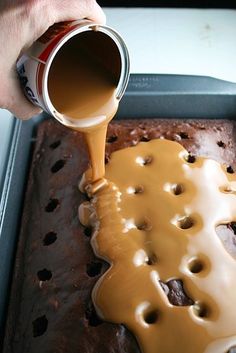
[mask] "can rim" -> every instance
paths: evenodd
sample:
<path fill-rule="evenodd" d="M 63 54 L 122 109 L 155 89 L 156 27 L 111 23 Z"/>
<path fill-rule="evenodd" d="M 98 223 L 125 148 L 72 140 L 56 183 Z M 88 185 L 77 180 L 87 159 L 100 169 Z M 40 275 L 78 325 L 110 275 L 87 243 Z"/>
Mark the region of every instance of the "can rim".
<path fill-rule="evenodd" d="M 119 101 L 121 99 L 127 87 L 129 81 L 130 73 L 130 58 L 127 46 L 122 38 L 119 33 L 112 28 L 106 25 L 102 25 L 95 23 L 91 23 L 76 28 L 62 38 L 53 49 L 48 58 L 46 63 L 42 79 L 42 86 L 43 88 L 42 93 L 44 102 L 49 113 L 53 115 L 58 121 L 65 123 L 64 119 L 60 118 L 61 114 L 57 110 L 52 103 L 49 96 L 48 87 L 48 77 L 49 73 L 53 60 L 58 52 L 66 42 L 76 35 L 83 32 L 88 31 L 94 30 L 94 27 L 98 27 L 100 32 L 104 33 L 110 37 L 116 44 L 120 54 L 121 60 L 121 69 L 120 78 L 116 90 L 116 97 Z M 77 126 L 79 127 L 78 121 Z M 86 120 L 85 118 L 81 120 Z"/>

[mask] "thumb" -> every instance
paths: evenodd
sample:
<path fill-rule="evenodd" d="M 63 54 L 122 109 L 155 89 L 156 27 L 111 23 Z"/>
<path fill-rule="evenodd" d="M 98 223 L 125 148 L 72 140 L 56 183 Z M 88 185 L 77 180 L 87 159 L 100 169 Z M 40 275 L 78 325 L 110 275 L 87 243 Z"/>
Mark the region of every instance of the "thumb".
<path fill-rule="evenodd" d="M 86 18 L 94 22 L 101 24 L 105 24 L 106 20 L 106 17 L 102 9 L 95 0 L 85 0 L 81 1 L 75 0 L 63 0 L 59 1 L 57 0 L 52 3 L 55 12 L 55 16 L 54 21 L 57 22 L 65 21 L 69 20 L 82 19 Z"/>

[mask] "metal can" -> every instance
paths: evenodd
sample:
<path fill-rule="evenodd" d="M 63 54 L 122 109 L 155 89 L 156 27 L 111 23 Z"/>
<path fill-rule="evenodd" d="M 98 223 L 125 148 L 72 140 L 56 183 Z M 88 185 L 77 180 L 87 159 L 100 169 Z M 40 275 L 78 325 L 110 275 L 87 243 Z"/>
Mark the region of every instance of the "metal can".
<path fill-rule="evenodd" d="M 119 101 L 124 93 L 128 83 L 130 71 L 130 63 L 128 50 L 124 41 L 120 35 L 113 29 L 107 26 L 94 23 L 87 20 L 79 20 L 77 21 L 63 22 L 50 27 L 48 31 L 34 43 L 27 53 L 20 58 L 17 64 L 17 69 L 25 94 L 32 103 L 38 106 L 61 122 L 66 125 L 71 126 L 71 122 L 67 124 L 60 113 L 55 107 L 50 98 L 48 86 L 48 81 L 50 69 L 58 52 L 72 39 L 78 36 L 78 42 L 80 34 L 93 31 L 100 34 L 95 40 L 101 41 L 101 45 L 107 45 L 106 51 L 109 53 L 109 61 L 104 60 L 104 56 L 96 58 L 101 61 L 107 61 L 102 64 L 112 67 L 114 62 L 119 63 L 115 73 L 117 77 L 116 97 Z M 102 41 L 104 38 L 108 39 L 105 44 Z M 91 49 L 88 42 L 87 51 Z M 70 65 L 69 61 L 66 65 Z"/>

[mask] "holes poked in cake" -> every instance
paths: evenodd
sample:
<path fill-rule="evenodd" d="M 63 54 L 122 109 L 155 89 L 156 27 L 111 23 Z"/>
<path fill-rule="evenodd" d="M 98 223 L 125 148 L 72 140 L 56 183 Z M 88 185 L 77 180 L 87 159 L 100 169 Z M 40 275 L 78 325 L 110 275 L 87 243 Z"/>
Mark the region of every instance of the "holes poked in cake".
<path fill-rule="evenodd" d="M 136 157 L 136 163 L 140 165 L 141 166 L 146 166 L 150 165 L 153 161 L 153 157 L 151 156 L 145 156 L 143 157 L 140 156 Z"/>
<path fill-rule="evenodd" d="M 54 165 L 51 167 L 51 171 L 52 173 L 56 173 L 63 168 L 66 163 L 66 160 L 61 159 L 57 161 L 56 161 Z"/>
<path fill-rule="evenodd" d="M 147 136 L 148 135 L 143 135 L 140 139 L 140 142 L 148 142 L 152 139 Z"/>
<path fill-rule="evenodd" d="M 187 163 L 194 164 L 196 161 L 196 156 L 193 156 L 195 155 L 188 153 L 190 154 L 187 154 L 184 158 Z"/>
<path fill-rule="evenodd" d="M 145 157 L 144 157 L 143 161 L 143 165 L 146 166 L 152 163 L 153 161 L 153 157 L 151 156 L 147 156 Z"/>
<path fill-rule="evenodd" d="M 140 302 L 136 307 L 135 312 L 136 321 L 138 321 L 142 326 L 146 327 L 150 325 L 154 325 L 154 324 L 158 323 L 158 322 L 160 318 L 160 314 L 159 310 L 150 302 L 148 301 L 142 301 L 144 302 Z"/>
<path fill-rule="evenodd" d="M 141 221 L 136 223 L 136 228 L 141 231 L 150 231 L 152 228 L 152 224 L 147 220 L 145 219 Z"/>
<path fill-rule="evenodd" d="M 110 160 L 110 157 L 106 152 L 105 157 L 105 162 L 104 160 L 105 164 L 108 164 Z"/>
<path fill-rule="evenodd" d="M 198 317 L 198 318 L 205 319 L 209 318 L 210 314 L 210 308 L 204 303 L 200 302 L 196 302 L 192 307 L 194 315 Z"/>
<path fill-rule="evenodd" d="M 174 223 L 175 223 L 177 227 L 183 230 L 185 230 L 189 229 L 193 227 L 195 223 L 194 219 L 190 216 L 181 216 L 183 217 L 178 217 Z"/>
<path fill-rule="evenodd" d="M 153 265 L 157 262 L 157 258 L 156 258 L 155 254 L 151 253 L 151 251 L 148 255 L 147 252 L 142 248 L 140 248 L 140 249 L 136 251 L 133 257 L 133 264 L 137 267 L 145 265 Z"/>
<path fill-rule="evenodd" d="M 153 253 L 149 253 L 147 258 L 146 260 L 146 264 L 150 266 L 152 266 L 156 264 L 157 264 L 158 258 L 157 260 L 157 256 Z"/>
<path fill-rule="evenodd" d="M 106 138 L 106 142 L 111 144 L 117 141 L 118 137 L 117 135 L 111 135 Z"/>
<path fill-rule="evenodd" d="M 180 132 L 179 135 L 181 138 L 182 139 L 189 139 L 189 137 L 187 133 L 185 132 Z"/>
<path fill-rule="evenodd" d="M 100 273 L 101 275 L 102 267 L 102 263 L 100 262 L 92 262 L 88 264 L 87 263 L 86 269 L 86 273 L 87 273 L 89 277 L 95 277 L 99 275 Z"/>
<path fill-rule="evenodd" d="M 48 326 L 48 320 L 46 316 L 47 315 L 43 315 L 43 316 L 37 318 L 32 322 L 33 336 L 34 337 L 42 336 L 46 331 Z"/>
<path fill-rule="evenodd" d="M 183 184 L 181 183 L 173 183 L 173 184 L 168 182 L 163 185 L 163 190 L 176 196 L 183 194 L 185 192 L 185 188 Z"/>
<path fill-rule="evenodd" d="M 130 194 L 136 194 L 134 195 L 142 194 L 144 191 L 144 186 L 140 185 L 138 185 L 134 187 L 128 187 L 127 189 L 127 193 Z"/>
<path fill-rule="evenodd" d="M 55 198 L 51 198 L 48 203 L 46 207 L 45 206 L 45 211 L 49 213 L 54 211 L 59 205 L 59 200 Z"/>
<path fill-rule="evenodd" d="M 93 229 L 90 225 L 89 227 L 85 227 L 84 231 L 84 235 L 87 237 L 91 237 L 93 233 Z"/>
<path fill-rule="evenodd" d="M 52 143 L 49 147 L 52 149 L 55 149 L 61 145 L 61 141 L 60 140 L 56 140 L 56 141 Z"/>
<path fill-rule="evenodd" d="M 159 311 L 154 309 L 150 310 L 147 310 L 143 315 L 143 319 L 146 324 L 151 325 L 157 323 L 159 319 Z"/>
<path fill-rule="evenodd" d="M 205 265 L 202 259 L 198 258 L 199 257 L 195 257 L 191 259 L 188 263 L 188 268 L 190 272 L 194 274 L 198 274 L 202 272 L 203 270 L 204 272 L 205 266 Z"/>
<path fill-rule="evenodd" d="M 232 174 L 234 173 L 234 168 L 233 170 L 232 166 L 228 166 L 226 169 L 227 173 Z"/>
<path fill-rule="evenodd" d="M 182 194 L 184 192 L 184 188 L 183 184 L 174 184 L 171 186 L 171 190 L 173 194 L 177 196 Z"/>
<path fill-rule="evenodd" d="M 48 232 L 45 236 L 43 240 L 43 244 L 44 246 L 48 246 L 54 243 L 57 239 L 57 233 L 56 233 L 52 231 Z"/>
<path fill-rule="evenodd" d="M 141 185 L 137 185 L 134 189 L 134 194 L 142 194 L 144 191 L 144 187 Z"/>
<path fill-rule="evenodd" d="M 103 322 L 99 317 L 97 314 L 95 309 L 92 303 L 90 302 L 87 307 L 85 313 L 85 318 L 87 321 L 89 326 L 96 327 L 102 324 Z"/>
<path fill-rule="evenodd" d="M 44 269 L 39 271 L 38 270 L 37 274 L 39 281 L 49 281 L 52 277 L 52 272 L 50 270 Z"/>
<path fill-rule="evenodd" d="M 219 141 L 217 141 L 217 145 L 222 148 L 225 149 L 226 148 L 226 144 L 221 140 Z"/>
<path fill-rule="evenodd" d="M 171 304 L 175 306 L 190 306 L 194 304 L 194 302 L 187 294 L 184 288 L 183 280 L 179 279 L 171 279 L 170 281 L 164 282 L 160 280 L 159 282 L 170 303 Z"/>
<path fill-rule="evenodd" d="M 227 252 L 235 259 L 236 259 L 236 222 L 231 222 L 224 224 L 220 224 L 216 226 L 216 233 L 220 240 L 221 240 L 222 244 Z"/>
<path fill-rule="evenodd" d="M 233 231 L 235 236 L 236 236 L 236 222 L 231 222 L 229 225 L 230 229 Z"/>

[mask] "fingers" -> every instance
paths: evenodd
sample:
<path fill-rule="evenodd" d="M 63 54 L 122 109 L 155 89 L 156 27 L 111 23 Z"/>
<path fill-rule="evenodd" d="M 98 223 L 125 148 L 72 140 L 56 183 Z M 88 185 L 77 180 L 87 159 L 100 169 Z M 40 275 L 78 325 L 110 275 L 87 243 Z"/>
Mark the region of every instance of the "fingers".
<path fill-rule="evenodd" d="M 4 108 L 8 109 L 14 116 L 23 120 L 26 120 L 40 113 L 41 109 L 35 106 L 25 97 L 22 89 L 20 86 L 19 80 L 15 77 L 10 77 L 7 81 L 4 89 L 5 91 L 5 95 L 7 98 L 5 101 Z"/>
<path fill-rule="evenodd" d="M 101 24 L 105 24 L 106 22 L 106 18 L 105 14 L 102 9 L 97 3 L 96 1 L 93 1 L 93 5 L 91 11 L 91 13 L 86 17 L 94 22 Z"/>
<path fill-rule="evenodd" d="M 94 22 L 101 24 L 105 24 L 106 20 L 106 16 L 101 8 L 95 0 L 61 0 L 59 1 L 57 0 L 52 3 L 52 5 L 56 11 L 54 21 L 56 22 L 86 18 Z"/>

